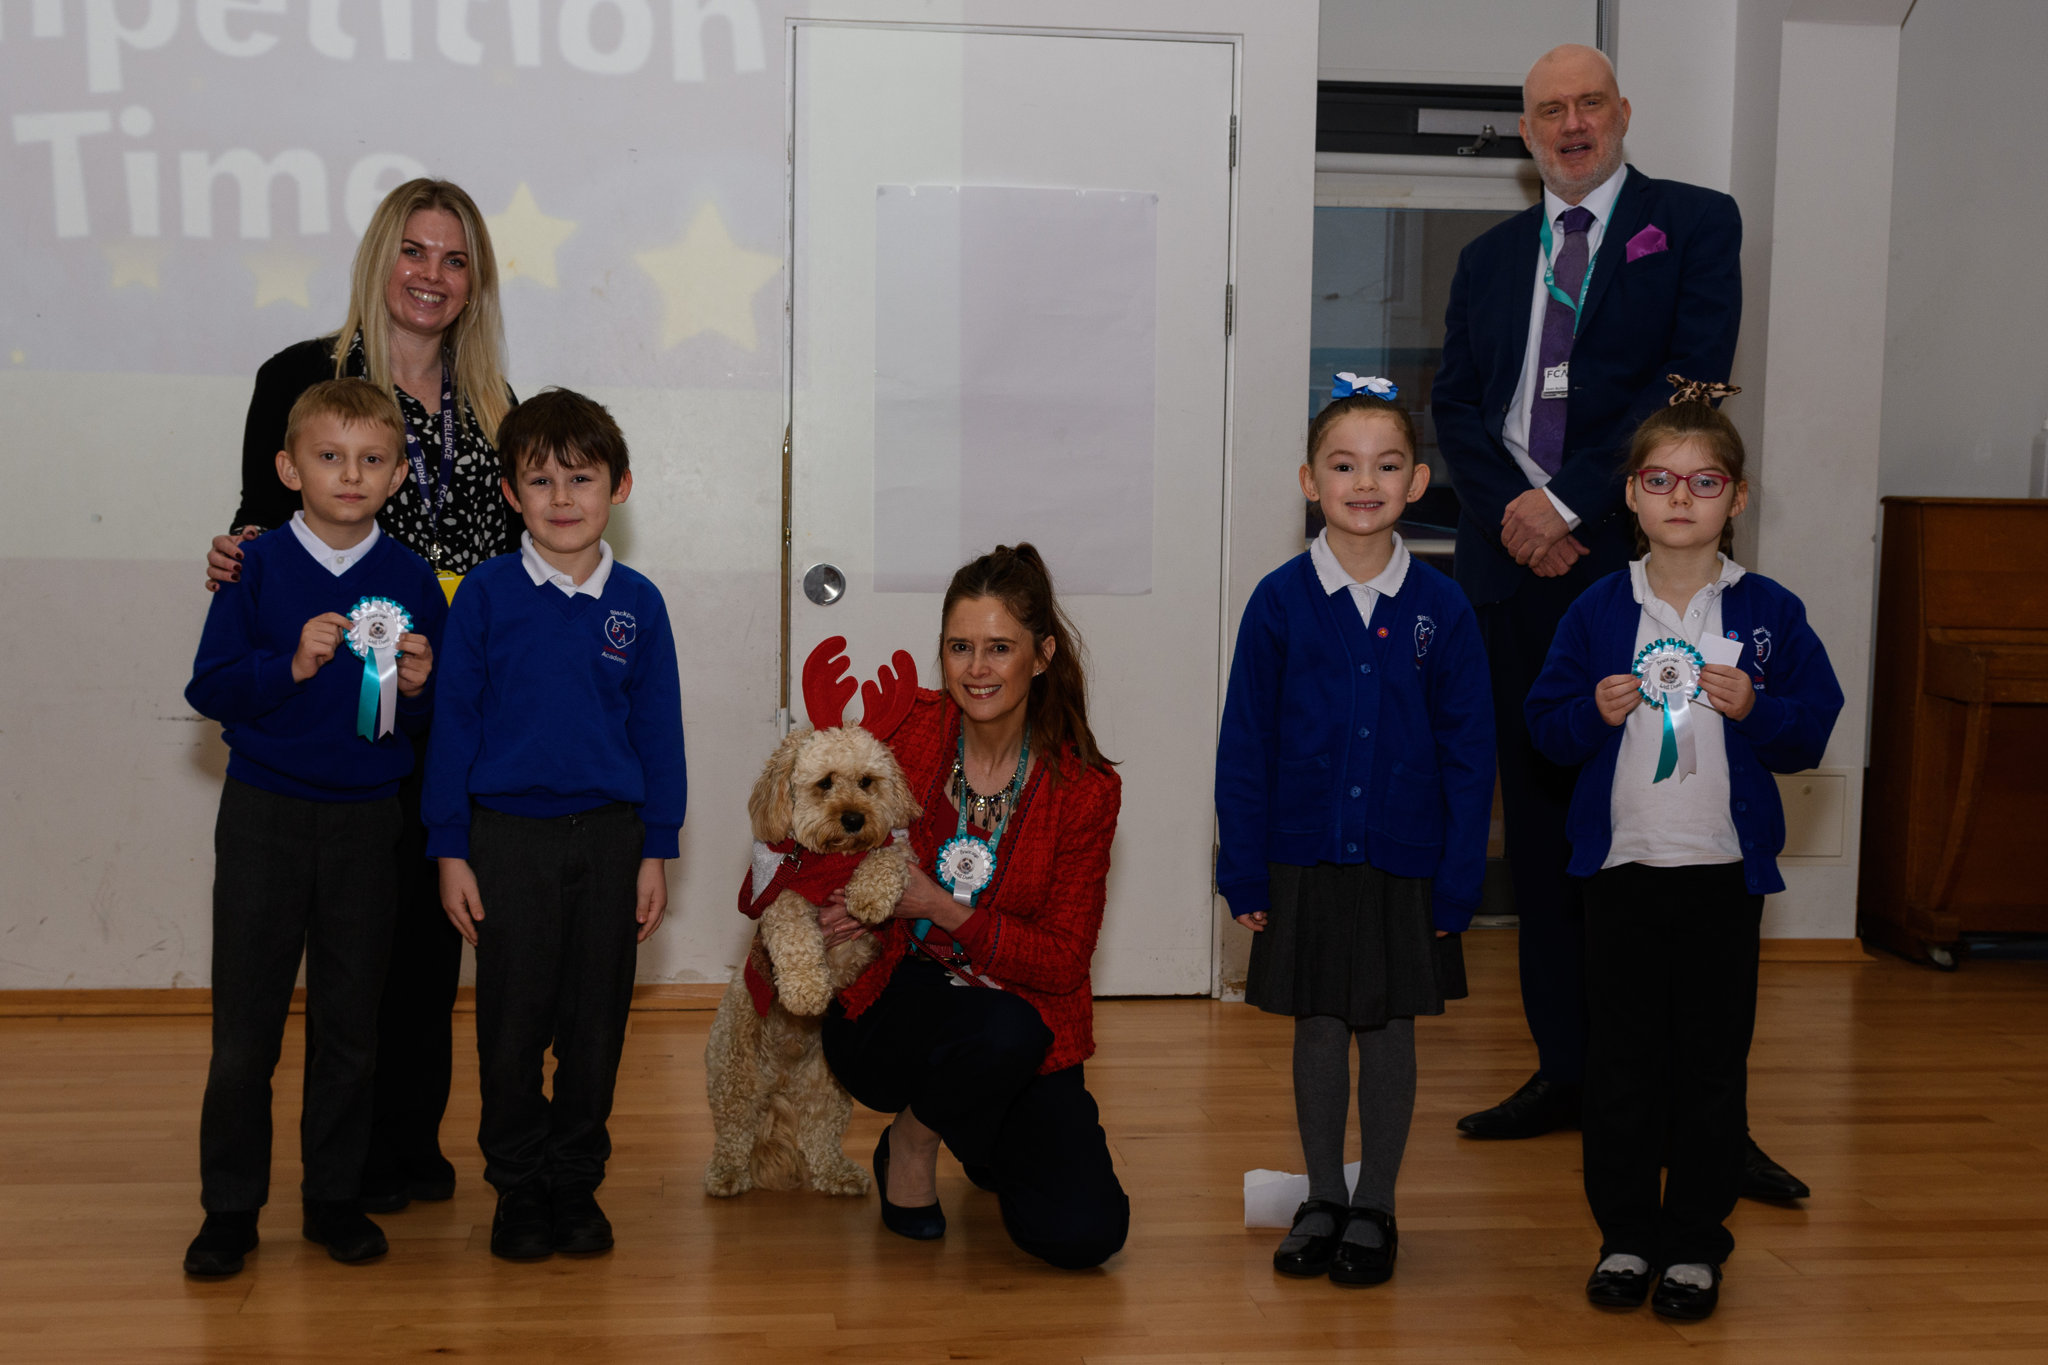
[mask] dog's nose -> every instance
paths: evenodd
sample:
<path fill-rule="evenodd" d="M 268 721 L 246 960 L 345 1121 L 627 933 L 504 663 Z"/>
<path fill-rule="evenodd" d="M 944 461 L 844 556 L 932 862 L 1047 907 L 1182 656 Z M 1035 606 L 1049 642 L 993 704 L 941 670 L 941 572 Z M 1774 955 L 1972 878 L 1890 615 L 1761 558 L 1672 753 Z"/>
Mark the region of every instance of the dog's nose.
<path fill-rule="evenodd" d="M 865 815 L 859 812 L 846 812 L 841 815 L 840 823 L 844 831 L 850 834 L 857 833 L 864 827 Z"/>

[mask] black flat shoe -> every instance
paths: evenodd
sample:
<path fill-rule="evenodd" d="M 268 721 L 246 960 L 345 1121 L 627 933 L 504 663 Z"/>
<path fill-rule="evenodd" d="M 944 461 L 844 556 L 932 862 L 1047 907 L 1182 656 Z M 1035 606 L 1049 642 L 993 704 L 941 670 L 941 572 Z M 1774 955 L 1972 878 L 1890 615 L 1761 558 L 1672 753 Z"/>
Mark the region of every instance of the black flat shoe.
<path fill-rule="evenodd" d="M 881 1208 L 882 1222 L 887 1229 L 900 1236 L 914 1240 L 933 1240 L 943 1236 L 946 1229 L 946 1220 L 940 1203 L 936 1200 L 927 1205 L 914 1207 L 895 1205 L 887 1197 L 887 1175 L 889 1163 L 889 1128 L 884 1128 L 874 1153 L 873 1166 Z"/>
<path fill-rule="evenodd" d="M 257 1224 L 259 1215 L 256 1211 L 208 1213 L 199 1232 L 186 1251 L 182 1267 L 188 1275 L 218 1277 L 236 1274 L 244 1268 L 244 1257 L 258 1246 Z"/>
<path fill-rule="evenodd" d="M 1482 1139 L 1521 1139 L 1539 1136 L 1560 1128 L 1574 1128 L 1579 1126 L 1581 1087 L 1544 1079 L 1540 1074 L 1534 1075 L 1513 1094 L 1497 1105 L 1465 1116 L 1456 1122 L 1458 1130 L 1472 1137 Z"/>
<path fill-rule="evenodd" d="M 1739 1190 L 1741 1197 L 1771 1202 L 1787 1202 L 1808 1198 L 1811 1193 L 1810 1187 L 1764 1153 L 1752 1137 L 1745 1134 L 1743 1159 Z"/>
<path fill-rule="evenodd" d="M 550 1193 L 552 1244 L 554 1251 L 580 1255 L 596 1254 L 610 1250 L 614 1244 L 612 1227 L 591 1192 L 583 1190 L 557 1190 Z"/>
<path fill-rule="evenodd" d="M 1394 1215 L 1376 1209 L 1352 1208 L 1349 1219 L 1369 1221 L 1378 1225 L 1382 1235 L 1382 1245 L 1372 1246 L 1340 1240 L 1328 1273 L 1334 1283 L 1356 1286 L 1378 1285 L 1387 1282 L 1391 1277 L 1398 1249 L 1398 1234 Z"/>
<path fill-rule="evenodd" d="M 334 1201 L 305 1200 L 302 1233 L 305 1239 L 325 1247 L 333 1260 L 348 1264 L 360 1263 L 385 1255 L 389 1244 L 380 1228 L 363 1214 L 356 1200 Z"/>
<path fill-rule="evenodd" d="M 1662 1317 L 1682 1321 L 1698 1321 L 1707 1318 L 1715 1311 L 1722 1277 L 1720 1267 L 1710 1267 L 1713 1273 L 1712 1284 L 1703 1288 L 1676 1282 L 1667 1277 L 1661 1280 L 1651 1300 L 1652 1311 Z"/>
<path fill-rule="evenodd" d="M 499 1192 L 490 1239 L 490 1249 L 493 1255 L 503 1259 L 522 1261 L 544 1259 L 554 1251 L 553 1217 L 549 1196 L 544 1186 L 535 1181 Z"/>
<path fill-rule="evenodd" d="M 1655 1276 L 1653 1271 L 1603 1270 L 1597 1267 L 1586 1282 L 1586 1298 L 1594 1305 L 1608 1308 L 1627 1309 L 1639 1308 L 1648 1298 Z"/>
<path fill-rule="evenodd" d="M 1316 1277 L 1328 1273 L 1337 1252 L 1337 1245 L 1349 1213 L 1348 1205 L 1332 1201 L 1311 1199 L 1300 1205 L 1291 1219 L 1289 1237 L 1310 1214 L 1322 1213 L 1330 1218 L 1332 1226 L 1330 1233 L 1309 1236 L 1307 1244 L 1295 1252 L 1275 1250 L 1272 1267 L 1279 1273 L 1299 1277 Z"/>

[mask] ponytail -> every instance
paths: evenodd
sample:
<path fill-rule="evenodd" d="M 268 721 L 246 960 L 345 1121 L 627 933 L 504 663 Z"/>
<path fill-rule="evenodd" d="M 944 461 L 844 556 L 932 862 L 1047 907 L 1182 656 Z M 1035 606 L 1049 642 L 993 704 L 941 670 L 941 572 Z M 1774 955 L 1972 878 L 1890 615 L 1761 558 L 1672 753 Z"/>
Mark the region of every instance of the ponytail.
<path fill-rule="evenodd" d="M 1086 716 L 1085 653 L 1078 633 L 1057 602 L 1049 572 L 1035 545 L 1022 541 L 1014 546 L 1001 546 L 959 568 L 948 585 L 942 604 L 942 624 L 958 601 L 979 598 L 995 598 L 1030 634 L 1034 657 L 1040 655 L 1044 639 L 1055 641 L 1054 652 L 1044 671 L 1032 678 L 1026 714 L 1038 751 L 1049 759 L 1054 781 L 1062 777 L 1066 751 L 1071 747 L 1083 770 L 1110 765 L 1097 746 Z"/>

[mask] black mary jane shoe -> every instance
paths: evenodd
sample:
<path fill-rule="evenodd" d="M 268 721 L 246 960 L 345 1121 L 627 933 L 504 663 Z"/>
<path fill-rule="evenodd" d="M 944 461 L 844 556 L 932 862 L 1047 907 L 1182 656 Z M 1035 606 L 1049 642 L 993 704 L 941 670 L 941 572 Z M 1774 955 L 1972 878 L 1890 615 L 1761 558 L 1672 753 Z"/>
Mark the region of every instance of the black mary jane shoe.
<path fill-rule="evenodd" d="M 1648 1299 L 1655 1273 L 1649 1269 L 1639 1272 L 1623 1269 L 1602 1270 L 1597 1265 L 1586 1283 L 1586 1296 L 1589 1302 L 1600 1307 L 1620 1309 L 1637 1309 Z"/>
<path fill-rule="evenodd" d="M 1272 1267 L 1279 1273 L 1299 1277 L 1317 1277 L 1328 1273 L 1337 1253 L 1337 1245 L 1349 1214 L 1349 1206 L 1334 1201 L 1310 1199 L 1298 1207 L 1290 1223 L 1290 1238 L 1306 1217 L 1320 1212 L 1331 1218 L 1332 1230 L 1327 1234 L 1309 1236 L 1306 1246 L 1294 1251 L 1275 1250 Z"/>
<path fill-rule="evenodd" d="M 887 1178 L 890 1156 L 889 1143 L 890 1129 L 884 1128 L 872 1158 L 883 1224 L 892 1233 L 913 1240 L 934 1240 L 943 1236 L 946 1229 L 946 1220 L 940 1203 L 935 1200 L 930 1204 L 916 1207 L 895 1205 L 887 1197 Z"/>
<path fill-rule="evenodd" d="M 1719 1266 L 1708 1266 L 1712 1273 L 1712 1283 L 1704 1288 L 1674 1281 L 1667 1276 L 1661 1280 L 1651 1300 L 1652 1311 L 1658 1316 L 1679 1321 L 1701 1321 L 1711 1316 L 1717 1306 L 1722 1274 Z"/>
<path fill-rule="evenodd" d="M 1398 1233 L 1394 1215 L 1377 1209 L 1354 1207 L 1349 1212 L 1350 1220 L 1370 1221 L 1378 1226 L 1382 1237 L 1380 1246 L 1370 1246 L 1340 1239 L 1328 1273 L 1332 1282 L 1352 1286 L 1367 1286 L 1385 1283 L 1391 1278 L 1398 1248 Z"/>
<path fill-rule="evenodd" d="M 259 1240 L 257 1230 L 258 1212 L 211 1212 L 206 1215 L 202 1228 L 185 1253 L 183 1268 L 188 1275 L 207 1277 L 223 1277 L 238 1273 L 243 1269 L 246 1255 L 257 1247 Z"/>

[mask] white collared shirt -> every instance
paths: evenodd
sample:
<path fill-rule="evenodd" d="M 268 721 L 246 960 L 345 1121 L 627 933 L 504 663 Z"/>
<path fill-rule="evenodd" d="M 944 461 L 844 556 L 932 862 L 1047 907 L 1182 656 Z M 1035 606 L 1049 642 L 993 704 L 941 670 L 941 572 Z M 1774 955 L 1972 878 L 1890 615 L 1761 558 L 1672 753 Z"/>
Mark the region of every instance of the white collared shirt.
<path fill-rule="evenodd" d="M 1502 437 L 1511 455 L 1533 487 L 1545 488 L 1552 476 L 1528 455 L 1531 418 L 1540 379 L 1542 334 L 1550 296 L 1542 276 L 1549 265 L 1540 244 L 1534 272 L 1532 307 L 1521 379 L 1504 421 Z M 1604 231 L 1628 171 L 1626 164 L 1590 193 L 1579 204 L 1595 217 L 1587 232 L 1588 276 L 1604 237 Z M 1563 230 L 1560 219 L 1570 206 L 1546 187 L 1543 194 L 1544 210 L 1552 226 L 1554 244 L 1561 249 Z M 1579 526 L 1580 518 L 1554 494 L 1545 491 L 1553 505 L 1573 530 Z"/>
<path fill-rule="evenodd" d="M 1663 713 L 1647 703 L 1638 705 L 1625 720 L 1610 798 L 1611 846 L 1602 868 L 1633 862 L 1663 867 L 1740 862 L 1742 849 L 1732 821 L 1730 784 L 1722 719 L 1704 693 L 1690 702 L 1687 714 L 1695 736 L 1697 771 L 1689 776 L 1653 781 L 1662 743 Z M 1639 610 L 1636 650 L 1656 639 L 1675 636 L 1697 646 L 1702 638 L 1722 632 L 1721 595 L 1746 572 L 1724 555 L 1719 579 L 1697 591 L 1681 615 L 1654 594 L 1647 580 L 1647 556 L 1630 564 L 1631 585 Z"/>
<path fill-rule="evenodd" d="M 303 510 L 294 512 L 288 525 L 301 546 L 319 563 L 336 577 L 343 575 L 372 550 L 382 536 L 381 529 L 373 520 L 369 534 L 354 546 L 339 550 L 326 544 L 308 527 Z"/>
<path fill-rule="evenodd" d="M 1410 567 L 1411 555 L 1398 533 L 1393 534 L 1393 552 L 1386 566 L 1369 581 L 1357 582 L 1344 568 L 1328 545 L 1328 534 L 1326 528 L 1310 546 L 1309 554 L 1320 584 L 1326 594 L 1333 596 L 1341 590 L 1348 590 L 1363 622 L 1369 626 L 1376 602 L 1382 596 L 1397 596 Z"/>
<path fill-rule="evenodd" d="M 550 582 L 568 596 L 582 594 L 597 598 L 601 597 L 614 563 L 614 556 L 607 542 L 600 541 L 601 558 L 599 564 L 581 584 L 576 584 L 569 574 L 556 568 L 542 557 L 535 548 L 530 532 L 522 532 L 520 553 L 522 565 L 535 587 Z"/>

